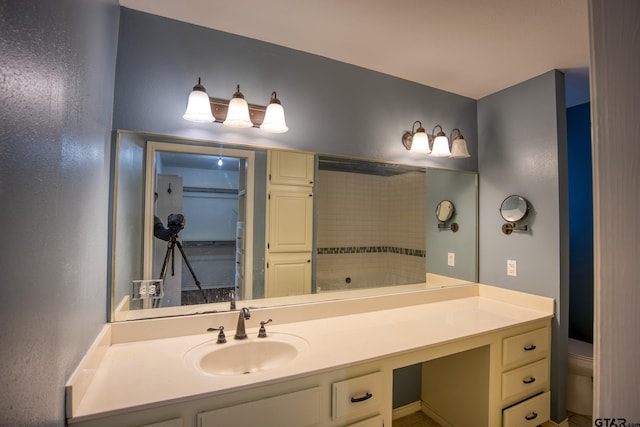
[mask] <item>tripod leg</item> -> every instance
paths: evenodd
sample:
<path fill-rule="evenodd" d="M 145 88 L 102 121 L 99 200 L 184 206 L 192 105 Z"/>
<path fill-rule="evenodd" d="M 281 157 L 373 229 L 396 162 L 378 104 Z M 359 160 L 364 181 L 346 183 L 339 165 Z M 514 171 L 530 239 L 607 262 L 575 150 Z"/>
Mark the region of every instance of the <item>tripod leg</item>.
<path fill-rule="evenodd" d="M 196 285 L 201 292 L 203 298 L 205 302 L 205 303 L 209 303 L 199 281 L 196 276 L 194 271 L 191 266 L 180 242 L 176 240 L 175 244 L 176 243 L 181 254 L 194 280 Z"/>
<path fill-rule="evenodd" d="M 160 278 L 164 281 L 166 277 L 168 262 L 171 258 L 173 266 L 174 255 L 175 239 L 172 239 L 168 244 L 166 253 L 164 259 L 160 274 Z M 153 299 L 153 308 L 157 308 L 160 304 L 160 299 Z"/>
<path fill-rule="evenodd" d="M 174 242 L 172 241 L 168 244 L 167 249 L 161 270 L 160 274 L 160 278 L 164 280 L 166 276 L 168 262 L 170 257 L 173 253 Z"/>

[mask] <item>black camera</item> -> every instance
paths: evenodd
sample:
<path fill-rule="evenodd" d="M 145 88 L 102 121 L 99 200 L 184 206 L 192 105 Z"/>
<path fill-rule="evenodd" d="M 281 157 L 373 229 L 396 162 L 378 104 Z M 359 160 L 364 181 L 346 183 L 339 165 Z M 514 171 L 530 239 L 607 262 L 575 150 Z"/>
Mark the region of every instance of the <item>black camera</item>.
<path fill-rule="evenodd" d="M 181 214 L 173 214 L 173 213 L 168 216 L 167 224 L 168 222 L 168 228 L 170 229 L 172 233 L 176 234 L 180 232 L 184 227 L 183 222 L 184 224 L 184 216 Z"/>

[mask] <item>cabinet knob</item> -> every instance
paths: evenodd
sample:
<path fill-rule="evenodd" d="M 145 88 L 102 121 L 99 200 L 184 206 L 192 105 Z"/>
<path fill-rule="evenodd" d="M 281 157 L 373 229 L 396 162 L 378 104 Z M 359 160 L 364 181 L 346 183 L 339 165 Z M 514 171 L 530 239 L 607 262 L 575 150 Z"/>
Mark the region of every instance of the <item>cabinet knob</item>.
<path fill-rule="evenodd" d="M 528 345 L 523 348 L 525 352 L 526 351 L 532 351 L 536 349 L 537 347 L 533 344 L 529 344 L 531 345 Z"/>
<path fill-rule="evenodd" d="M 532 420 L 538 417 L 538 413 L 534 412 L 532 412 L 524 417 L 528 421 Z"/>
<path fill-rule="evenodd" d="M 536 381 L 535 377 L 529 376 L 531 377 L 526 378 L 522 380 L 524 384 L 531 384 L 535 382 Z"/>

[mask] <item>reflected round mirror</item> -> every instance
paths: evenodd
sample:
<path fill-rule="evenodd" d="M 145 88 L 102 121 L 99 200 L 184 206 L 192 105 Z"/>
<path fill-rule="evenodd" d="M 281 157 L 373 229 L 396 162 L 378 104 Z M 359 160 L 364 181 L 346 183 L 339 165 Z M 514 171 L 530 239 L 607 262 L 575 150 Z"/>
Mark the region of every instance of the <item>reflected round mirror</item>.
<path fill-rule="evenodd" d="M 452 202 L 448 200 L 444 200 L 439 202 L 436 208 L 436 215 L 437 219 L 441 222 L 445 222 L 449 220 L 453 215 L 455 208 Z"/>
<path fill-rule="evenodd" d="M 511 195 L 504 199 L 500 207 L 500 213 L 504 220 L 510 222 L 514 223 L 523 220 L 527 215 L 529 211 L 529 203 L 524 197 L 516 195 Z"/>

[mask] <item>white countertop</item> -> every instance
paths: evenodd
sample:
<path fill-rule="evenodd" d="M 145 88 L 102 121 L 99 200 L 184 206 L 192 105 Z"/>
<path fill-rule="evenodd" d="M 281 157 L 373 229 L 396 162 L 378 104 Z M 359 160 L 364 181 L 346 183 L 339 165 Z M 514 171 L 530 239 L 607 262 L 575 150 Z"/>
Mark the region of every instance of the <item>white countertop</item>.
<path fill-rule="evenodd" d="M 295 335 L 307 341 L 309 351 L 284 366 L 267 371 L 235 376 L 215 376 L 203 374 L 185 362 L 185 354 L 195 346 L 216 339 L 216 332 L 116 344 L 108 346 L 79 403 L 70 415 L 70 421 L 92 418 L 97 415 L 115 414 L 134 409 L 141 409 L 198 397 L 212 396 L 249 387 L 297 378 L 349 365 L 397 355 L 478 335 L 553 316 L 553 311 L 523 307 L 521 297 L 515 304 L 500 298 L 486 297 L 480 295 L 363 313 L 281 324 L 275 319 L 266 329 L 276 338 L 278 333 Z M 257 340 L 257 329 L 247 329 L 249 340 Z M 225 330 L 228 340 L 233 340 L 233 330 Z"/>

